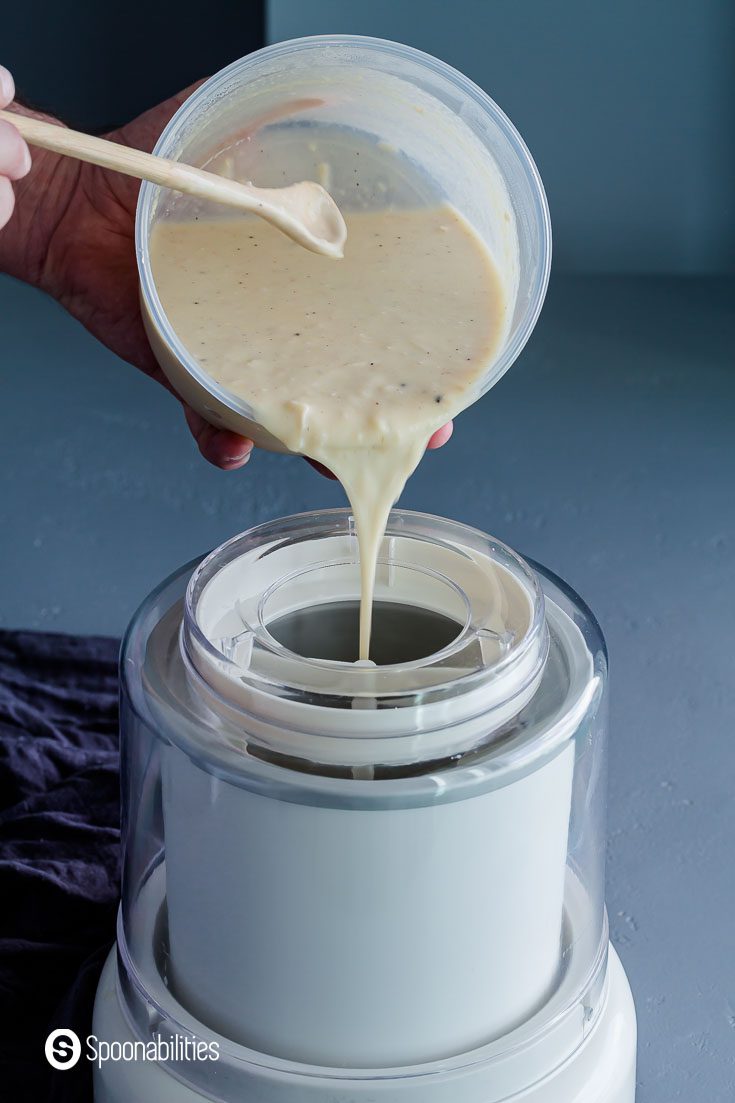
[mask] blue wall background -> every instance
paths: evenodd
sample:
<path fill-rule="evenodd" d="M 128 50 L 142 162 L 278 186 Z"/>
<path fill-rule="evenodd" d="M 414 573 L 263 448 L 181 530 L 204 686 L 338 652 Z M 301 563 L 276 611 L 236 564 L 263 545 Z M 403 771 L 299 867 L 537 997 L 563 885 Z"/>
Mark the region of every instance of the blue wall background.
<path fill-rule="evenodd" d="M 73 0 L 73 4 L 51 3 L 47 0 L 27 0 L 3 7 L 0 37 L 0 60 L 14 75 L 19 95 L 31 105 L 58 115 L 75 128 L 99 132 L 120 124 L 263 44 L 265 8 L 263 0 L 208 0 L 205 10 L 200 0 L 177 0 L 176 6 L 159 0 L 125 0 L 119 5 L 100 4 L 94 0 Z"/>
<path fill-rule="evenodd" d="M 557 272 L 728 273 L 735 269 L 735 2 L 726 0 L 434 0 L 209 0 L 204 34 L 199 3 L 181 0 L 174 15 L 169 5 L 151 0 L 126 0 L 123 14 L 86 0 L 69 7 L 28 0 L 3 16 L 2 62 L 14 71 L 19 89 L 31 102 L 59 113 L 72 125 L 93 130 L 122 122 L 193 81 L 257 47 L 265 34 L 268 41 L 319 33 L 357 33 L 400 40 L 435 54 L 468 74 L 504 108 L 525 137 L 539 165 L 549 196 L 555 229 L 555 265 Z"/>
<path fill-rule="evenodd" d="M 612 932 L 635 991 L 640 1030 L 638 1103 L 731 1103 L 735 1097 L 735 968 L 732 915 L 735 911 L 733 681 L 735 605 L 735 371 L 734 253 L 735 95 L 733 0 L 431 0 L 268 0 L 268 37 L 347 31 L 403 39 L 467 71 L 506 109 L 528 141 L 547 183 L 555 229 L 556 256 L 549 297 L 528 347 L 501 383 L 459 418 L 452 443 L 427 457 L 405 490 L 402 505 L 468 521 L 567 577 L 596 612 L 609 644 L 612 674 L 607 898 Z M 180 564 L 260 520 L 343 503 L 341 491 L 299 460 L 258 453 L 241 473 L 220 473 L 201 461 L 170 395 L 103 349 L 55 303 L 30 288 L 0 276 L 0 627 L 120 634 L 143 595 Z M 129 0 L 117 9 L 82 0 L 70 7 L 29 0 L 3 14 L 0 60 L 14 69 L 24 93 L 90 128 L 121 120 L 254 46 L 258 5 L 244 0 L 183 0 L 175 9 L 156 0 Z"/>
<path fill-rule="evenodd" d="M 522 132 L 538 164 L 549 195 L 555 232 L 556 271 L 670 273 L 730 272 L 735 264 L 735 3 L 725 0 L 422 0 L 267 0 L 267 33 L 269 41 L 318 33 L 356 33 L 400 40 L 436 55 L 468 74 L 498 102 Z"/>

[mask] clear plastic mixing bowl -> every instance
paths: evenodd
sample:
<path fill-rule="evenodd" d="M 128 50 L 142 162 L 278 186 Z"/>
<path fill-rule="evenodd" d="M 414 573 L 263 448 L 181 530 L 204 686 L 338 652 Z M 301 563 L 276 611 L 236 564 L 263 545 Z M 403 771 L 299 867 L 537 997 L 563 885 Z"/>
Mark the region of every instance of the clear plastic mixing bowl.
<path fill-rule="evenodd" d="M 499 271 L 508 305 L 506 334 L 483 380 L 481 392 L 488 390 L 517 358 L 535 325 L 547 288 L 551 254 L 551 235 L 548 208 L 539 174 L 520 135 L 496 104 L 465 76 L 431 56 L 397 43 L 352 36 L 325 36 L 290 41 L 266 48 L 234 63 L 204 83 L 180 108 L 161 136 L 154 152 L 267 187 L 303 179 L 322 181 L 344 211 L 391 206 L 414 207 L 448 201 L 465 216 L 485 242 Z M 136 235 L 143 315 L 149 338 L 162 368 L 178 392 L 210 421 L 248 436 L 262 446 L 281 451 L 286 447 L 261 427 L 251 406 L 210 378 L 180 341 L 162 307 L 151 270 L 149 249 L 152 229 L 158 220 L 223 217 L 215 206 L 145 183 L 140 191 Z"/>

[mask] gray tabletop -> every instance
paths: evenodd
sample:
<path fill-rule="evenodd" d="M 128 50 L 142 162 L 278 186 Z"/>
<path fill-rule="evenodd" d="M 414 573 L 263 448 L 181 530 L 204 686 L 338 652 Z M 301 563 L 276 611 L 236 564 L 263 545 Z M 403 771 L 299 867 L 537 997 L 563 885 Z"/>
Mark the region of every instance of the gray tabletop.
<path fill-rule="evenodd" d="M 497 388 L 460 418 L 452 444 L 424 460 L 401 504 L 469 522 L 497 536 L 566 578 L 597 613 L 609 642 L 612 684 L 608 872 L 608 903 L 613 938 L 630 977 L 639 1015 L 639 1103 L 725 1103 L 735 1098 L 735 731 L 735 364 L 735 279 L 555 278 L 540 324 L 523 356 Z M 103 350 L 55 305 L 12 281 L 0 279 L 0 349 L 2 354 L 0 620 L 3 626 L 118 635 L 146 592 L 181 563 L 256 522 L 284 514 L 342 503 L 341 491 L 298 460 L 258 454 L 242 472 L 222 474 L 199 460 L 175 403 L 163 391 Z"/>

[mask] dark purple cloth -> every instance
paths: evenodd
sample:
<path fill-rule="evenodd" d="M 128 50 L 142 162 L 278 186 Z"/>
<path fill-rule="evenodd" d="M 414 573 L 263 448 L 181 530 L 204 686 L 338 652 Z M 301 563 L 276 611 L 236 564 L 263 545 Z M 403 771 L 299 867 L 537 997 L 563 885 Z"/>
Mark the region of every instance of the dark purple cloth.
<path fill-rule="evenodd" d="M 83 1039 L 90 1031 L 94 990 L 105 955 L 114 940 L 119 886 L 119 809 L 117 640 L 0 630 L 0 1023 L 0 1098 L 19 1103 L 89 1103 L 91 1096 L 90 1063 L 82 1059 L 72 1071 L 53 1071 L 44 1057 L 44 1042 L 51 1028 L 69 1026 Z"/>

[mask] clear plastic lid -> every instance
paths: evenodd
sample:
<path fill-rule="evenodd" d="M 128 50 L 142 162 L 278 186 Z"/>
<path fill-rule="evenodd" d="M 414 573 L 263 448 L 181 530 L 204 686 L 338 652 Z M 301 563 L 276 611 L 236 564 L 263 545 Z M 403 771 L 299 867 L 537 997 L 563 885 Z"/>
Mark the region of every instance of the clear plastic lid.
<path fill-rule="evenodd" d="M 254 732 L 274 751 L 336 766 L 408 765 L 457 754 L 488 739 L 523 708 L 538 687 L 549 648 L 541 589 L 526 565 L 507 548 L 471 529 L 417 514 L 394 512 L 389 521 L 376 573 L 373 652 L 378 664 L 354 662 L 360 596 L 354 527 L 348 511 L 336 510 L 273 521 L 228 542 L 205 559 L 192 576 L 187 590 L 182 631 L 182 649 L 199 694 L 215 711 Z"/>

